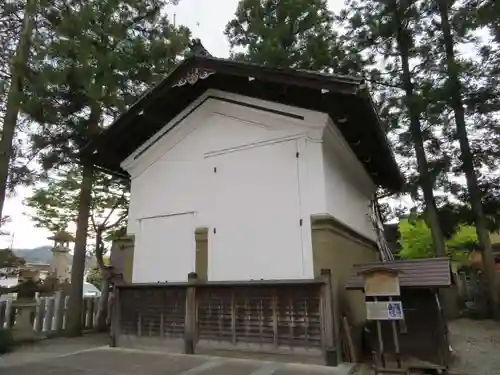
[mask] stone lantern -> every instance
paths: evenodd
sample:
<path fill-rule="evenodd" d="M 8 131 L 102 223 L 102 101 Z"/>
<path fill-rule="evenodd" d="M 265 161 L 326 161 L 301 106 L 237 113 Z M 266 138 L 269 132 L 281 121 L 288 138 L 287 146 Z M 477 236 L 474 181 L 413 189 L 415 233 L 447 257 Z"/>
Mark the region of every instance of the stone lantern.
<path fill-rule="evenodd" d="M 36 300 L 36 294 L 40 289 L 38 276 L 38 272 L 27 269 L 21 269 L 19 275 L 19 279 L 23 281 L 16 287 L 17 299 L 12 302 L 12 307 L 16 312 L 15 323 L 12 329 L 13 336 L 16 341 L 21 341 L 34 339 L 33 323 L 35 317 L 35 313 L 38 303 Z"/>
<path fill-rule="evenodd" d="M 54 236 L 47 238 L 54 241 L 54 244 L 52 249 L 53 257 L 50 270 L 53 277 L 62 283 L 69 279 L 69 269 L 68 254 L 70 250 L 69 246 L 70 242 L 74 242 L 74 237 L 69 233 L 65 231 L 60 231 L 56 233 L 55 232 Z"/>

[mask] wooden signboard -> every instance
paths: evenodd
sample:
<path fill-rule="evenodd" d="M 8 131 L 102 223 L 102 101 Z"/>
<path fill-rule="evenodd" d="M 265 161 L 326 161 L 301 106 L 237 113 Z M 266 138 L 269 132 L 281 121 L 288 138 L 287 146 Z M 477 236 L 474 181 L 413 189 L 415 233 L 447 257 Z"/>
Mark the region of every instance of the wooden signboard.
<path fill-rule="evenodd" d="M 367 317 L 368 320 L 404 320 L 403 310 L 401 301 L 366 301 Z"/>
<path fill-rule="evenodd" d="M 400 296 L 400 289 L 398 273 L 391 270 L 373 270 L 363 274 L 364 280 L 364 286 L 365 296 L 370 297 L 375 297 Z"/>

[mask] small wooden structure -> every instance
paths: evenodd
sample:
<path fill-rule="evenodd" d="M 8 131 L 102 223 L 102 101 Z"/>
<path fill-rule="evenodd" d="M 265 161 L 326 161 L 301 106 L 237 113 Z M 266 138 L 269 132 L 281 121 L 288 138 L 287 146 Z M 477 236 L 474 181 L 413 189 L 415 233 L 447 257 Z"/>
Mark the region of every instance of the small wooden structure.
<path fill-rule="evenodd" d="M 387 299 L 397 291 L 398 283 L 401 292 L 400 299 L 402 305 L 404 320 L 371 321 L 367 323 L 366 337 L 372 348 L 377 348 L 381 344 L 377 334 L 379 330 L 385 353 L 395 354 L 395 359 L 401 358 L 404 365 L 407 359 L 413 358 L 430 363 L 442 368 L 446 368 L 449 361 L 449 348 L 447 324 L 441 305 L 437 289 L 451 286 L 451 272 L 450 263 L 447 258 L 431 258 L 414 260 L 399 260 L 383 263 L 379 262 L 354 266 L 346 285 L 346 289 L 353 289 L 364 290 L 367 282 L 369 291 L 367 299 L 372 298 L 374 294 L 386 292 Z M 362 275 L 369 275 L 365 279 Z"/>
<path fill-rule="evenodd" d="M 366 300 L 367 314 L 367 320 L 375 322 L 377 330 L 377 338 L 378 344 L 377 348 L 374 352 L 375 370 L 376 375 L 380 369 L 387 371 L 384 348 L 384 338 L 382 332 L 382 322 L 389 322 L 391 326 L 394 349 L 398 369 L 402 369 L 400 354 L 399 335 L 398 328 L 396 324 L 396 320 L 404 320 L 403 309 L 401 301 L 392 299 L 395 297 L 399 300 L 401 293 L 400 289 L 399 276 L 400 270 L 386 267 L 374 267 L 374 268 L 362 270 L 359 274 L 363 277 L 364 283 L 364 292 Z"/>

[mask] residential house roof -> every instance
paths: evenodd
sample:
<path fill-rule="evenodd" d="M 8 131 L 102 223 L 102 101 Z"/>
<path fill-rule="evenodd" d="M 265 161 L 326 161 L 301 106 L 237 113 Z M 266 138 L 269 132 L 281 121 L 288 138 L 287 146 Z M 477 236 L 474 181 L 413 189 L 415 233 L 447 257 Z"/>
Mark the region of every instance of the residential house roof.
<path fill-rule="evenodd" d="M 393 191 L 400 191 L 404 182 L 371 97 L 363 79 L 337 75 L 283 68 L 271 68 L 244 62 L 211 57 L 197 40 L 192 45 L 193 54 L 181 62 L 174 71 L 146 93 L 99 136 L 82 150 L 82 156 L 90 159 L 96 167 L 117 175 L 128 177 L 127 173 L 120 166 L 121 162 L 200 96 L 209 89 L 215 89 L 325 113 L 329 114 L 356 155 L 371 176 L 374 182 Z"/>

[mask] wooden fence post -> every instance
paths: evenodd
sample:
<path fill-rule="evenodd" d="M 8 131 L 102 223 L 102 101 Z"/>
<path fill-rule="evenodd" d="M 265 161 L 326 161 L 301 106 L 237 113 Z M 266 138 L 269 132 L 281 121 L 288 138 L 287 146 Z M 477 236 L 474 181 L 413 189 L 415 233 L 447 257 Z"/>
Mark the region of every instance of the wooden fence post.
<path fill-rule="evenodd" d="M 338 304 L 335 297 L 338 291 L 332 280 L 331 269 L 321 269 L 321 274 L 324 280 L 322 298 L 323 300 L 322 319 L 324 330 L 324 344 L 323 348 L 327 367 L 328 366 L 335 366 L 342 362 L 342 358 L 340 332 L 340 328 Z"/>
<path fill-rule="evenodd" d="M 110 347 L 117 347 L 119 342 L 121 319 L 121 305 L 120 292 L 120 288 L 115 284 L 113 287 L 113 293 L 111 303 L 111 309 L 108 311 L 111 311 L 111 332 L 110 339 L 111 337 Z"/>
<path fill-rule="evenodd" d="M 195 338 L 197 337 L 196 314 L 196 283 L 198 279 L 197 275 L 194 271 L 188 274 L 188 285 L 186 291 L 186 305 L 185 314 L 184 337 L 184 342 L 185 354 L 194 354 L 195 348 Z"/>

